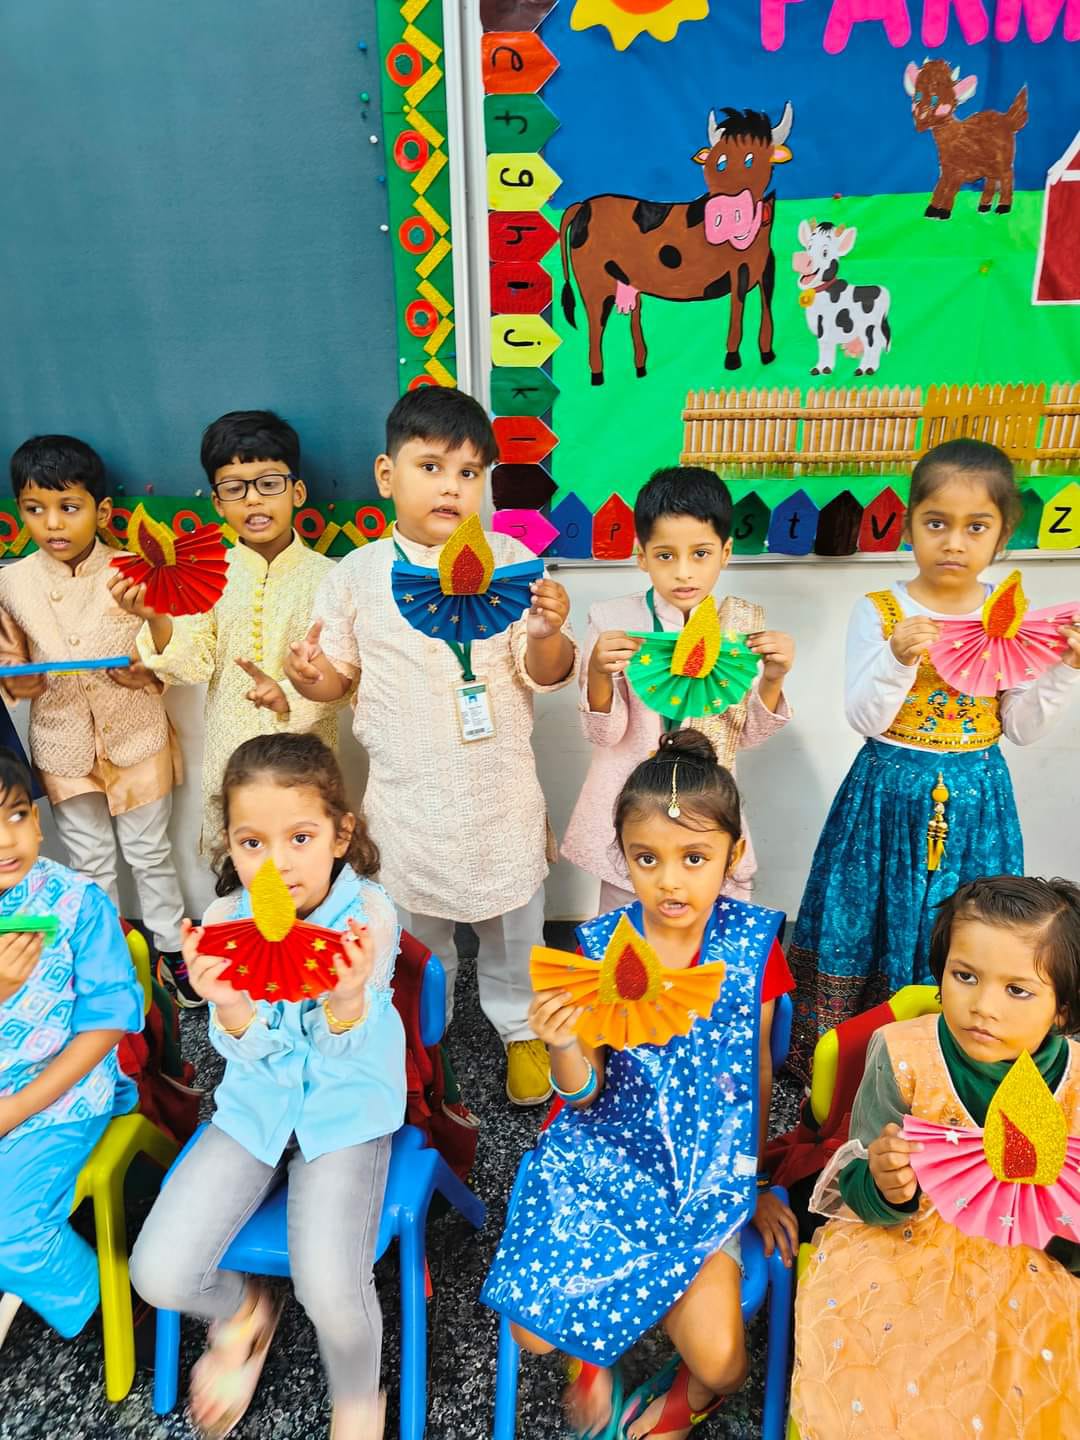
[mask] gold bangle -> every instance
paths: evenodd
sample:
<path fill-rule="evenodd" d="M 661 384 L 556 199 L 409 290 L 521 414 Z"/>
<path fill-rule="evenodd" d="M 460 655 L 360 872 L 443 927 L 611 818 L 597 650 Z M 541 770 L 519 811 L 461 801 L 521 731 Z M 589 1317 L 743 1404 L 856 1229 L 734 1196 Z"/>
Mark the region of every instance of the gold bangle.
<path fill-rule="evenodd" d="M 241 1038 L 249 1029 L 257 1016 L 257 1009 L 253 1006 L 249 1016 L 242 1026 L 235 1028 L 226 1027 L 220 1022 L 215 1006 L 214 1017 L 215 1026 L 222 1032 L 234 1038 Z"/>
<path fill-rule="evenodd" d="M 330 1006 L 329 1001 L 324 999 L 322 1003 L 322 1008 L 327 1024 L 340 1033 L 349 1031 L 362 1024 L 367 1017 L 367 1007 L 366 1002 L 363 1013 L 355 1019 L 347 1021 L 337 1018 Z"/>

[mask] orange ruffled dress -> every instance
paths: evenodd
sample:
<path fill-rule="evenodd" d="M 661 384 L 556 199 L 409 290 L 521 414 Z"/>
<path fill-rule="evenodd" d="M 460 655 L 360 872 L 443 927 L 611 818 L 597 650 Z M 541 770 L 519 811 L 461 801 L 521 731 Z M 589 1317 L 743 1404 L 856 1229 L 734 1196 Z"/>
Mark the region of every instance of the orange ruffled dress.
<path fill-rule="evenodd" d="M 1080 1280 L 1039 1249 L 1000 1246 L 967 1236 L 938 1215 L 924 1194 L 910 1221 L 893 1226 L 868 1225 L 850 1218 L 835 1218 L 816 1234 L 810 1267 L 799 1284 L 796 1305 L 796 1355 L 790 1412 L 803 1440 L 953 1440 L 1076 1440 L 1080 1435 Z M 937 1037 L 936 1015 L 887 1027 L 884 1033 L 897 1087 L 912 1114 L 938 1123 L 974 1125 L 956 1094 Z M 1080 1134 L 1080 1044 L 1070 1040 L 1067 1067 L 1055 1093 L 1069 1118 L 1070 1134 Z M 838 1172 L 852 1155 L 841 1155 L 833 1169 Z"/>

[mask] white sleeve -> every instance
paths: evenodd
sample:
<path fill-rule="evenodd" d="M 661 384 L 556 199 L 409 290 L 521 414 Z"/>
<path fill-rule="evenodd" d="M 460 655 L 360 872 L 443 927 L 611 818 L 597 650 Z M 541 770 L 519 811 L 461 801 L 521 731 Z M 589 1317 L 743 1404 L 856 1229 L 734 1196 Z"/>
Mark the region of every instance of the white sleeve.
<path fill-rule="evenodd" d="M 1057 721 L 1070 699 L 1080 692 L 1080 670 L 1063 663 L 1057 663 L 1031 683 L 1002 692 L 1000 699 L 1000 716 L 1004 735 L 1016 745 L 1029 745 L 1041 738 Z"/>
<path fill-rule="evenodd" d="M 848 629 L 846 651 L 845 684 L 845 712 L 848 723 L 859 734 L 872 737 L 882 734 L 895 719 L 916 678 L 918 665 L 905 666 L 896 659 L 889 642 L 883 635 L 880 615 L 869 597 L 863 597 L 855 604 Z"/>

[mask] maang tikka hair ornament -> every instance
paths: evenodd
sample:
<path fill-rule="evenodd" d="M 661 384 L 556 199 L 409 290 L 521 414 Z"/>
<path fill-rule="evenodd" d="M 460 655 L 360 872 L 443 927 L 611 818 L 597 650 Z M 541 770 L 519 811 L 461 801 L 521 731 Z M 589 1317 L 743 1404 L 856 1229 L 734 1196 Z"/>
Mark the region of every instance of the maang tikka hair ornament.
<path fill-rule="evenodd" d="M 670 818 L 677 819 L 681 814 L 681 809 L 678 801 L 677 782 L 678 762 L 675 762 L 672 771 L 672 785 L 670 802 L 667 811 Z"/>

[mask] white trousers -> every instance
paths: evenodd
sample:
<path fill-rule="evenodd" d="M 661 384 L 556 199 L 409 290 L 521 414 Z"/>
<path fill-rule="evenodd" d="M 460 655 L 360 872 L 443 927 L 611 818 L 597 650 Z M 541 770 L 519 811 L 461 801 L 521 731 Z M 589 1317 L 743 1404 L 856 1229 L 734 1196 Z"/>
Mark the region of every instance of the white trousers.
<path fill-rule="evenodd" d="M 536 1039 L 526 1020 L 533 993 L 529 973 L 530 954 L 534 945 L 543 945 L 544 889 L 542 885 L 526 904 L 502 916 L 471 924 L 479 939 L 477 970 L 480 1007 L 504 1043 Z M 444 967 L 447 979 L 447 1024 L 452 1019 L 454 991 L 459 960 L 454 938 L 455 921 L 449 919 L 419 915 L 399 909 L 399 919 L 402 926 L 438 956 Z"/>
<path fill-rule="evenodd" d="M 120 910 L 117 880 L 117 844 L 133 875 L 141 911 L 141 917 L 159 951 L 176 952 L 180 950 L 180 925 L 184 912 L 184 904 L 174 866 L 168 828 L 172 802 L 171 795 L 112 817 L 104 793 L 96 792 L 78 795 L 51 808 L 60 838 L 68 852 L 71 867 L 96 882 Z"/>

